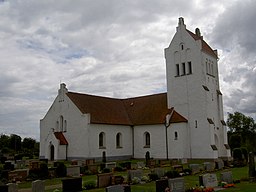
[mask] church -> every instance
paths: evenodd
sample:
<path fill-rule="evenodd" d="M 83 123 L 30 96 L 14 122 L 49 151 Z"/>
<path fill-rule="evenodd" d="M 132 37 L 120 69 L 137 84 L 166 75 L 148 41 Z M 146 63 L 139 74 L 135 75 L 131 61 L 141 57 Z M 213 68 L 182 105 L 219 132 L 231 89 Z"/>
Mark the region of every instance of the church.
<path fill-rule="evenodd" d="M 187 29 L 182 16 L 178 22 L 175 34 L 169 46 L 164 50 L 166 62 L 167 93 L 163 93 L 123 99 L 105 97 L 69 91 L 65 83 L 61 84 L 56 97 L 47 113 L 40 121 L 40 157 L 52 160 L 91 159 L 101 160 L 104 155 L 108 161 L 146 158 L 144 154 L 149 153 L 151 158 L 158 159 L 228 159 L 230 155 L 230 149 L 227 140 L 227 132 L 223 112 L 222 93 L 219 86 L 218 59 L 217 50 L 213 50 L 204 40 L 198 28 L 193 33 Z"/>

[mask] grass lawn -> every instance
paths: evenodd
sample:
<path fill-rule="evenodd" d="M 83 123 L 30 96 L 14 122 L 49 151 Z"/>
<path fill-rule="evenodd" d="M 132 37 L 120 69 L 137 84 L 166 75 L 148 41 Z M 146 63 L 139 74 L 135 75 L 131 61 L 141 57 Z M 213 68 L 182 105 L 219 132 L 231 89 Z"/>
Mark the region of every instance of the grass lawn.
<path fill-rule="evenodd" d="M 225 189 L 224 191 L 227 192 L 255 192 L 256 190 L 256 183 L 250 183 L 246 181 L 248 177 L 248 167 L 243 167 L 239 168 L 235 168 L 229 169 L 232 171 L 233 179 L 236 180 L 241 180 L 241 183 L 235 184 L 234 188 Z M 150 183 L 131 185 L 132 192 L 156 192 L 155 189 L 155 182 L 150 182 Z M 189 176 L 185 176 L 184 178 L 185 180 L 185 184 L 186 188 L 193 187 L 194 187 L 199 184 L 199 175 L 193 175 Z M 59 189 L 59 192 L 61 192 L 61 180 L 62 179 L 59 178 L 55 179 L 50 179 L 45 181 L 45 185 L 47 186 L 54 185 L 59 185 L 59 187 L 48 189 L 44 191 L 48 192 L 51 192 L 55 189 Z M 96 182 L 98 176 L 94 175 L 89 175 L 91 176 L 83 176 L 83 182 L 93 181 Z M 20 185 L 19 183 L 19 188 L 31 188 L 31 183 L 21 183 Z M 105 192 L 105 188 L 101 188 L 97 189 L 87 190 L 89 192 Z M 119 173 L 115 173 L 115 175 L 120 175 L 125 176 L 128 174 L 125 172 L 117 172 Z M 224 171 L 222 170 L 223 171 L 219 171 L 215 172 L 218 178 L 220 177 L 220 173 Z M 145 175 L 150 171 L 146 170 Z"/>

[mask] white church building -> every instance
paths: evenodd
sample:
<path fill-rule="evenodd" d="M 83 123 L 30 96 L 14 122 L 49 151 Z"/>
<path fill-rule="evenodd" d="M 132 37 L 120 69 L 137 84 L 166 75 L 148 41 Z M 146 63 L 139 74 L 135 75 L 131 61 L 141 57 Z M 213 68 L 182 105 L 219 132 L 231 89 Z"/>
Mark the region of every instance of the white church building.
<path fill-rule="evenodd" d="M 50 160 L 93 159 L 100 160 L 104 154 L 108 160 L 121 160 L 133 158 L 145 158 L 146 151 L 150 153 L 150 157 L 157 159 L 207 159 L 230 158 L 230 151 L 227 140 L 226 126 L 223 113 L 222 94 L 219 87 L 218 64 L 218 58 L 217 51 L 212 49 L 203 39 L 198 28 L 193 33 L 187 29 L 183 18 L 179 18 L 178 27 L 169 47 L 165 49 L 167 93 L 162 93 L 138 97 L 122 99 L 112 98 L 73 92 L 68 91 L 66 85 L 62 82 L 57 96 L 44 118 L 40 120 L 40 158 L 46 158 Z"/>

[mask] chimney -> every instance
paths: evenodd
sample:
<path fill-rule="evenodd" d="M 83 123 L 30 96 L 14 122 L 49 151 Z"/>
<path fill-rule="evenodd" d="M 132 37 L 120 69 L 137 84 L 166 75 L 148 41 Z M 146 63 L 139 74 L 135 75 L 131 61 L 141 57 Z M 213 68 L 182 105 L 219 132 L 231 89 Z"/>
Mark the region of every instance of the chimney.
<path fill-rule="evenodd" d="M 179 25 L 184 25 L 184 20 L 181 16 L 179 19 L 179 21 L 178 25 L 181 26 Z"/>
<path fill-rule="evenodd" d="M 58 90 L 59 98 L 59 102 L 63 102 L 64 100 L 64 96 L 68 91 L 67 87 L 66 89 L 66 84 L 65 83 L 61 83 L 60 85 L 60 89 Z"/>
<path fill-rule="evenodd" d="M 195 34 L 199 37 L 201 37 L 200 29 L 198 28 L 195 29 Z"/>

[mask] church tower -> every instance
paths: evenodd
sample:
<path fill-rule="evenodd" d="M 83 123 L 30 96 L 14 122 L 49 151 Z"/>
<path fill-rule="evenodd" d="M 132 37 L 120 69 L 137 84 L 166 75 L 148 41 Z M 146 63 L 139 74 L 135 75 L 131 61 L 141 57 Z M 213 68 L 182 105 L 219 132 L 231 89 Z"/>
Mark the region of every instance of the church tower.
<path fill-rule="evenodd" d="M 179 18 L 178 27 L 176 28 L 176 32 L 168 48 L 165 49 L 166 68 L 167 78 L 167 90 L 168 108 L 174 107 L 175 111 L 183 115 L 188 120 L 187 129 L 187 149 L 186 154 L 188 154 L 187 158 L 210 159 L 225 158 L 230 157 L 230 152 L 227 140 L 226 125 L 224 119 L 223 111 L 222 94 L 219 87 L 218 64 L 218 57 L 217 50 L 213 50 L 203 39 L 198 28 L 196 29 L 194 33 L 186 29 L 183 18 Z"/>

